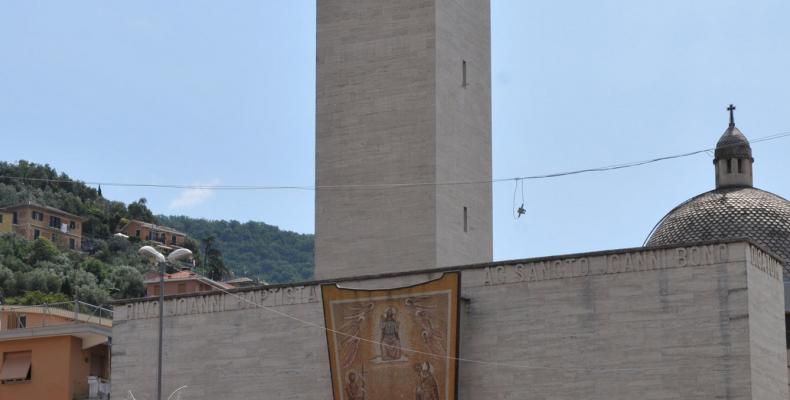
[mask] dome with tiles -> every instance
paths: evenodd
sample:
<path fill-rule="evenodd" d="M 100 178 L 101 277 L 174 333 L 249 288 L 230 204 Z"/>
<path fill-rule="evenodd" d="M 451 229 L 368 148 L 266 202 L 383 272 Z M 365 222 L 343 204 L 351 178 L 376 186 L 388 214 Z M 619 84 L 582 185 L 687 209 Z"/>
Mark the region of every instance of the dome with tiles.
<path fill-rule="evenodd" d="M 790 266 L 790 201 L 772 193 L 752 187 L 752 153 L 748 140 L 734 125 L 731 109 L 730 125 L 717 145 L 714 162 L 716 169 L 716 189 L 696 196 L 677 206 L 661 219 L 646 242 L 646 246 L 673 245 L 731 239 L 749 239 L 769 250 L 782 259 L 785 266 Z"/>

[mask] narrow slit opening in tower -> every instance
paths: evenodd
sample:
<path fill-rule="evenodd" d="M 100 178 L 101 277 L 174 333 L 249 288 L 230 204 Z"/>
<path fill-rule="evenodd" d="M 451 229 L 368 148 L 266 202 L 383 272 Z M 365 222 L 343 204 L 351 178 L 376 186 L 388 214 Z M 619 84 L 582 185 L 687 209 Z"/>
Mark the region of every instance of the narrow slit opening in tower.
<path fill-rule="evenodd" d="M 462 60 L 462 87 L 465 88 L 466 88 L 468 84 L 467 77 L 467 64 L 466 60 Z"/>
<path fill-rule="evenodd" d="M 465 233 L 468 232 L 468 210 L 466 206 L 464 207 L 463 208 L 463 229 Z"/>

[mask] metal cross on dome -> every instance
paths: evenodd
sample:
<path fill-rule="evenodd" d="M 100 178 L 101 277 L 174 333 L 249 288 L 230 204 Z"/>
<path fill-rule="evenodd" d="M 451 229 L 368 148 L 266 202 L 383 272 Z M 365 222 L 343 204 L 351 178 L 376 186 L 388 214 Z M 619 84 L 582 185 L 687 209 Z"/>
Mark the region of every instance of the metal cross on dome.
<path fill-rule="evenodd" d="M 736 107 L 732 104 L 731 103 L 727 109 L 729 111 L 730 115 L 730 126 L 734 126 L 735 125 L 734 120 L 734 112 L 736 109 Z"/>

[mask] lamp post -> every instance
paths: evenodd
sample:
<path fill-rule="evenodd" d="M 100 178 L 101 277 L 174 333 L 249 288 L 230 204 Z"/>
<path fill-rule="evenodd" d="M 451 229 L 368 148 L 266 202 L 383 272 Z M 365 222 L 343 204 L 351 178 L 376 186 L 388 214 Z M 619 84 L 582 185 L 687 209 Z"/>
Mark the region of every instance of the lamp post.
<path fill-rule="evenodd" d="M 166 270 L 166 266 L 168 262 L 175 262 L 179 260 L 192 257 L 192 252 L 187 249 L 178 249 L 170 253 L 167 258 L 157 250 L 150 246 L 143 246 L 138 250 L 138 254 L 149 259 L 151 262 L 156 264 L 159 268 L 160 281 L 159 282 L 159 323 L 158 346 L 157 384 L 156 389 L 156 400 L 162 400 L 161 394 L 162 392 L 162 371 L 163 349 L 163 330 L 164 308 L 164 278 Z"/>

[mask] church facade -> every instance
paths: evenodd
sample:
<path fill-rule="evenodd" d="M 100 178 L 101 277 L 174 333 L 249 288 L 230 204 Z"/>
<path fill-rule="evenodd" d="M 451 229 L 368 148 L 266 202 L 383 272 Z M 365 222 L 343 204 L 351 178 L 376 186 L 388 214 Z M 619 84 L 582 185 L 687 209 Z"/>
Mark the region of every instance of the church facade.
<path fill-rule="evenodd" d="M 278 398 L 313 400 L 444 399 L 789 399 L 783 273 L 790 227 L 781 228 L 790 210 L 779 196 L 769 208 L 762 191 L 751 188 L 752 154 L 745 137 L 731 123 L 716 151 L 717 201 L 690 201 L 676 208 L 660 222 L 646 247 L 498 262 L 491 262 L 490 47 L 488 0 L 318 0 L 316 207 L 316 281 L 167 296 L 164 303 L 163 394 L 185 386 L 180 398 L 200 400 Z M 155 393 L 159 306 L 156 299 L 132 299 L 116 304 L 113 331 L 113 398 L 151 399 Z M 451 276 L 457 289 L 450 300 L 423 301 L 446 291 L 417 288 L 437 283 Z M 334 351 L 349 342 L 352 369 L 336 369 L 345 360 Z M 434 182 L 476 182 L 468 185 L 438 185 Z M 329 298 L 342 302 L 336 316 Z"/>
<path fill-rule="evenodd" d="M 738 241 L 675 247 L 643 248 L 494 263 L 326 281 L 351 288 L 382 288 L 401 287 L 431 280 L 450 270 L 461 272 L 458 393 L 460 399 L 637 399 L 788 399 L 781 264 L 771 254 L 753 243 Z M 165 300 L 164 390 L 166 394 L 186 384 L 183 399 L 232 399 L 275 398 L 333 400 L 319 281 L 203 295 L 171 296 Z M 151 398 L 155 389 L 158 302 L 140 299 L 116 306 L 113 333 L 113 398 Z M 375 379 L 375 367 L 370 368 L 367 379 Z M 418 343 L 403 343 L 403 347 L 414 348 Z"/>

